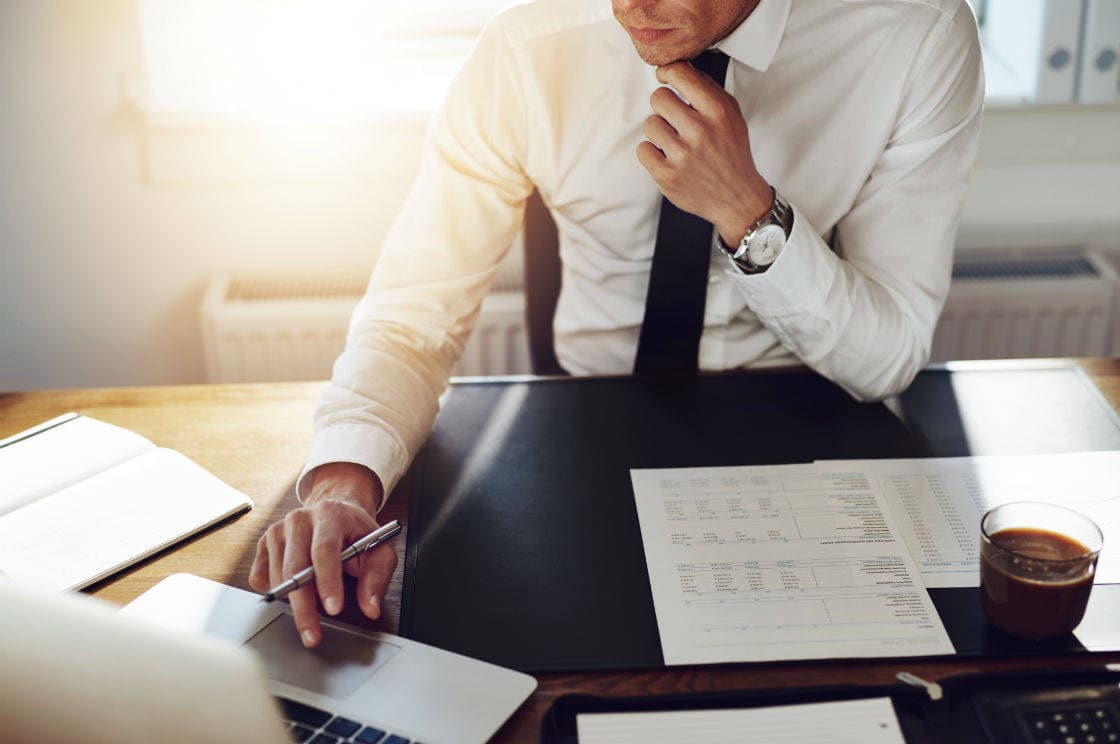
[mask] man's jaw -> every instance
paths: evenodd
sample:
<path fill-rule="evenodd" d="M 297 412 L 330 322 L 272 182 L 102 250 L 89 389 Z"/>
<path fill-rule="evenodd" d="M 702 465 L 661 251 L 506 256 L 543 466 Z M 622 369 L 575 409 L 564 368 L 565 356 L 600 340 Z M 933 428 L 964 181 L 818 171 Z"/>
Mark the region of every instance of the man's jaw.
<path fill-rule="evenodd" d="M 659 66 L 682 60 L 689 60 L 699 55 L 706 47 L 689 42 L 685 29 L 675 28 L 638 28 L 625 26 L 639 57 L 648 65 Z"/>

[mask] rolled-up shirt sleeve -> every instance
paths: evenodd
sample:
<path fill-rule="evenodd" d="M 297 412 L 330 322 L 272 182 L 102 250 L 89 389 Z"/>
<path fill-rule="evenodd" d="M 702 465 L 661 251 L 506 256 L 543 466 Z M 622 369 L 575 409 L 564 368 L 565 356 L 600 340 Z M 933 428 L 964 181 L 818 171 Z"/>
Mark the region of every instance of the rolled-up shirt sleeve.
<path fill-rule="evenodd" d="M 747 276 L 731 268 L 750 308 L 784 345 L 812 368 L 841 385 L 859 400 L 879 400 L 904 390 L 928 359 L 934 330 L 949 287 L 956 230 L 977 148 L 984 92 L 983 71 L 974 20 L 963 2 L 958 12 L 930 34 L 920 51 L 901 102 L 893 134 L 849 211 L 835 225 L 831 248 L 794 204 L 794 227 L 785 249 L 767 272 Z"/>
<path fill-rule="evenodd" d="M 323 463 L 343 461 L 365 465 L 380 477 L 386 495 L 392 491 L 430 430 L 438 410 L 438 404 L 499 263 L 515 237 L 531 185 L 524 168 L 528 124 L 519 63 L 499 19 L 488 25 L 453 83 L 442 106 L 429 125 L 419 174 L 399 215 L 385 241 L 365 295 L 352 316 L 345 349 L 335 363 L 331 379 L 314 410 L 315 435 L 309 458 L 296 485 L 301 501 L 309 491 L 309 472 Z"/>

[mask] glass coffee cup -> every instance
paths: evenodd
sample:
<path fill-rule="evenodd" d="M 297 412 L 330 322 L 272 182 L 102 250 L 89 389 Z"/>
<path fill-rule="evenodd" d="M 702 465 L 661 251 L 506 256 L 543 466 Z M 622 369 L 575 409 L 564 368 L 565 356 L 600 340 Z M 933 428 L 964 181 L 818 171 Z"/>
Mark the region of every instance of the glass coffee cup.
<path fill-rule="evenodd" d="M 1083 617 L 1091 591 L 1097 562 L 1103 543 L 1103 535 L 1096 524 L 1076 511 L 1053 504 L 1030 502 L 1015 502 L 997 506 L 985 514 L 981 523 L 980 573 L 982 606 L 992 624 L 1011 635 L 1026 639 L 1039 640 L 1063 635 L 1073 630 Z"/>

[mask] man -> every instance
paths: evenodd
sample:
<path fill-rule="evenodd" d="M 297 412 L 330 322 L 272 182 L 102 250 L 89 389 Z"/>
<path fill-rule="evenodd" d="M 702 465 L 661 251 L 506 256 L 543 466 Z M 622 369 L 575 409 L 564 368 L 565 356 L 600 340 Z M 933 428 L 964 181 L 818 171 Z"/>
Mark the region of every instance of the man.
<path fill-rule="evenodd" d="M 962 0 L 611 0 L 542 0 L 508 9 L 488 25 L 432 123 L 418 180 L 384 246 L 330 385 L 316 409 L 316 441 L 297 487 L 303 505 L 269 528 L 259 544 L 250 582 L 259 591 L 313 562 L 317 582 L 290 595 L 296 622 L 306 646 L 319 643 L 318 598 L 329 615 L 337 614 L 344 600 L 339 553 L 348 542 L 376 528 L 375 514 L 428 433 L 442 392 L 498 263 L 519 228 L 524 201 L 536 185 L 559 225 L 564 274 L 555 323 L 557 358 L 573 374 L 629 372 L 650 362 L 645 346 L 663 340 L 689 298 L 669 296 L 666 326 L 650 327 L 662 295 L 653 285 L 677 281 L 673 261 L 701 257 L 694 339 L 683 342 L 692 368 L 719 369 L 803 362 L 861 399 L 879 399 L 903 390 L 928 358 L 932 332 L 948 287 L 955 230 L 977 142 L 984 87 L 974 18 Z M 397 557 L 387 546 L 348 564 L 363 614 L 376 619 Z M 658 239 L 697 217 L 704 232 L 700 245 L 680 253 L 681 240 Z"/>

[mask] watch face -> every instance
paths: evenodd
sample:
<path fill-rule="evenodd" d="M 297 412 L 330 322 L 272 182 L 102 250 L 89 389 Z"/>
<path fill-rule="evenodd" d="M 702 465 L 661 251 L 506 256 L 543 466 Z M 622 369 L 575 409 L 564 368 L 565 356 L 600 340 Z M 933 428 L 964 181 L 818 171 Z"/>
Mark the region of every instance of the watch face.
<path fill-rule="evenodd" d="M 749 250 L 750 261 L 759 266 L 767 266 L 773 263 L 786 241 L 785 233 L 782 227 L 778 225 L 766 225 L 760 229 L 752 241 Z"/>

